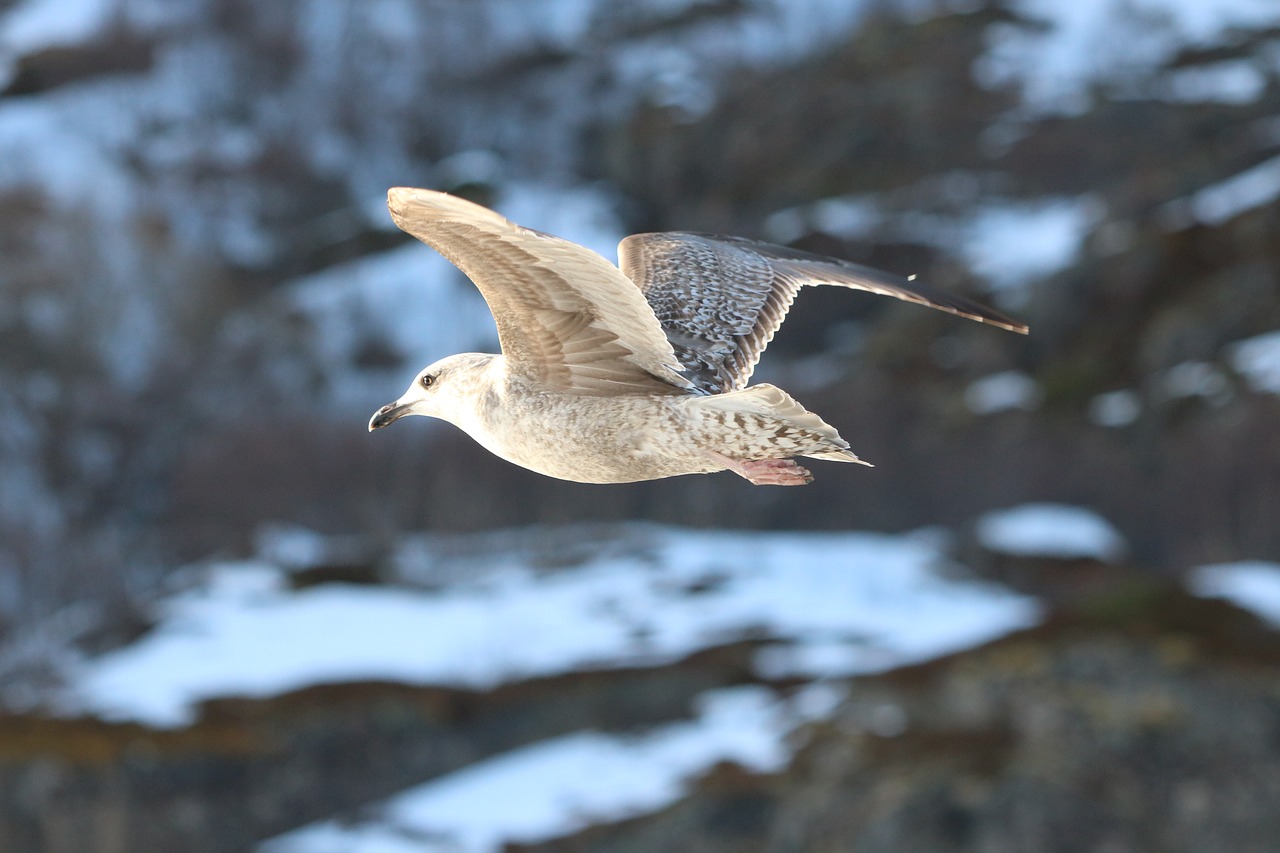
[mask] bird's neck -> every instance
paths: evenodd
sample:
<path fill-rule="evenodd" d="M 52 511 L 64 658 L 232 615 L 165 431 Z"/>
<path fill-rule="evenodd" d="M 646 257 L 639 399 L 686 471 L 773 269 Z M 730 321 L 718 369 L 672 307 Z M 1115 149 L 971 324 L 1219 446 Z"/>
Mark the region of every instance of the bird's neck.
<path fill-rule="evenodd" d="M 449 405 L 442 407 L 441 417 L 473 435 L 489 430 L 496 410 L 500 407 L 505 391 L 506 370 L 504 357 L 499 354 L 467 354 L 468 362 L 456 368 L 449 381 L 451 401 Z"/>

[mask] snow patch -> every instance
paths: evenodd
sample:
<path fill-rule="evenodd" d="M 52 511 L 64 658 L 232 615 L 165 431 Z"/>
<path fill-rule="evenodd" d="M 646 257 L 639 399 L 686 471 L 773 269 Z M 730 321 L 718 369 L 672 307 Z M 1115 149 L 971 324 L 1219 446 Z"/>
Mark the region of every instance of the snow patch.
<path fill-rule="evenodd" d="M 1193 571 L 1189 580 L 1189 586 L 1192 592 L 1203 597 L 1223 598 L 1255 614 L 1280 629 L 1280 564 L 1260 561 L 1244 561 L 1232 563 L 1216 564 L 1199 567 Z"/>
<path fill-rule="evenodd" d="M 1274 0 L 1126 0 L 1014 0 L 1012 10 L 1033 25 L 1000 23 L 988 29 L 988 49 L 975 65 L 974 74 L 980 84 L 991 87 L 1019 86 L 1025 107 L 1032 113 L 1077 113 L 1088 107 L 1090 88 L 1102 84 L 1120 89 L 1150 76 L 1184 48 L 1213 45 L 1228 39 L 1232 29 L 1265 26 L 1277 20 Z"/>
<path fill-rule="evenodd" d="M 0 17 L 0 54 L 24 55 L 46 48 L 85 42 L 101 32 L 118 8 L 117 0 L 25 0 Z"/>
<path fill-rule="evenodd" d="M 1174 230 L 1184 228 L 1196 223 L 1217 226 L 1251 210 L 1274 203 L 1280 196 L 1280 156 L 1269 159 L 1231 177 L 1203 188 L 1189 196 L 1166 203 L 1159 212 L 1167 228 Z"/>
<path fill-rule="evenodd" d="M 503 187 L 495 208 L 511 221 L 570 241 L 589 248 L 616 265 L 618 257 L 617 245 L 626 234 L 615 211 L 616 198 L 597 187 L 558 187 L 526 182 L 510 182 Z"/>
<path fill-rule="evenodd" d="M 1268 78 L 1257 65 L 1245 60 L 1233 60 L 1199 66 L 1176 69 L 1167 73 L 1163 79 L 1165 96 L 1169 100 L 1178 102 L 1195 103 L 1213 102 L 1240 105 L 1251 103 L 1257 100 L 1265 90 Z"/>
<path fill-rule="evenodd" d="M 1038 407 L 1043 397 L 1043 391 L 1035 380 L 1021 371 L 1009 370 L 987 376 L 970 383 L 964 394 L 965 403 L 971 412 L 978 415 L 987 415 L 1010 410 L 1033 410 Z"/>
<path fill-rule="evenodd" d="M 1140 397 L 1132 390 L 1118 390 L 1097 395 L 1090 402 L 1088 408 L 1088 418 L 1095 424 L 1102 427 L 1115 428 L 1127 426 L 1137 420 L 1141 413 L 1142 407 Z"/>
<path fill-rule="evenodd" d="M 975 274 L 989 281 L 1004 306 L 1018 308 L 1029 298 L 1024 286 L 1068 267 L 1077 258 L 1086 237 L 1105 212 L 1095 195 L 1072 197 L 1052 196 L 1029 200 L 1006 200 L 977 206 L 965 205 L 962 214 L 930 213 L 909 209 L 909 202 L 890 193 L 880 196 L 861 194 L 832 197 L 776 211 L 764 221 L 765 233 L 774 240 L 788 244 L 815 230 L 845 239 L 914 242 L 939 248 L 959 256 Z M 974 176 L 962 173 L 945 177 L 953 186 L 952 192 L 967 196 L 978 182 Z M 895 210 L 898 203 L 908 203 L 908 210 Z"/>
<path fill-rule="evenodd" d="M 319 375 L 325 376 L 328 401 L 338 407 L 361 409 L 398 395 L 404 387 L 388 388 L 370 380 L 366 372 L 354 369 L 360 349 L 373 340 L 406 357 L 405 368 L 387 380 L 398 386 L 407 385 L 415 371 L 441 357 L 458 352 L 487 349 L 496 351 L 496 332 L 491 314 L 480 294 L 445 257 L 416 242 L 376 255 L 368 256 L 292 282 L 287 287 L 285 301 L 310 325 L 312 348 L 311 360 Z"/>
<path fill-rule="evenodd" d="M 1236 371 L 1245 377 L 1251 387 L 1256 391 L 1280 395 L 1280 330 L 1278 330 L 1233 343 L 1227 347 L 1231 365 Z"/>
<path fill-rule="evenodd" d="M 1011 307 L 1021 307 L 1029 297 L 1025 285 L 1067 268 L 1077 257 L 1085 237 L 1102 216 L 1101 204 L 1090 195 L 1074 199 L 1052 199 L 1029 203 L 1014 203 L 982 207 L 973 212 L 961 249 L 962 255 L 975 273 L 991 283 L 1002 303 Z"/>
<path fill-rule="evenodd" d="M 802 205 L 781 209 L 768 216 L 763 223 L 764 232 L 769 239 L 779 243 L 789 244 L 812 232 L 817 231 L 846 239 L 866 239 L 872 237 L 886 224 L 888 217 L 879 200 L 873 195 L 854 194 L 821 199 Z"/>
<path fill-rule="evenodd" d="M 0 187 L 38 187 L 46 191 L 63 210 L 89 210 L 102 216 L 112 225 L 133 209 L 134 195 L 130 177 L 109 152 L 103 140 L 87 130 L 85 123 L 105 118 L 104 114 L 115 106 L 77 93 L 67 93 L 64 98 L 73 108 L 67 109 L 48 99 L 23 99 L 0 105 Z"/>
<path fill-rule="evenodd" d="M 1187 361 L 1174 366 L 1163 373 L 1159 378 L 1159 387 L 1164 396 L 1169 399 L 1190 398 L 1203 398 L 1216 405 L 1222 405 L 1230 398 L 1231 390 L 1230 383 L 1224 373 L 1216 366 L 1207 362 L 1197 361 Z"/>
<path fill-rule="evenodd" d="M 476 764 L 404 792 L 370 810 L 374 816 L 352 823 L 327 820 L 299 829 L 262 844 L 261 853 L 380 853 L 391 850 L 496 852 L 511 843 L 531 844 L 571 834 L 585 828 L 653 812 L 679 799 L 688 781 L 720 761 L 732 761 L 754 772 L 778 771 L 792 755 L 784 737 L 805 719 L 830 713 L 831 704 L 820 688 L 811 687 L 781 702 L 764 688 L 744 687 L 703 693 L 696 718 L 629 737 L 584 731 L 525 747 Z"/>
<path fill-rule="evenodd" d="M 978 522 L 976 531 L 979 542 L 989 551 L 1020 556 L 1068 559 L 1091 558 L 1106 562 L 1117 562 L 1128 551 L 1125 541 L 1112 525 L 1096 513 L 1077 506 L 1044 503 L 1024 505 L 983 515 Z"/>
<path fill-rule="evenodd" d="M 507 681 L 594 667 L 635 667 L 670 662 L 702 648 L 750 637 L 769 637 L 802 649 L 797 666 L 811 676 L 843 676 L 880 671 L 981 643 L 1038 619 L 1036 603 L 999 587 L 942 576 L 943 555 L 926 537 L 835 534 L 701 532 L 643 527 L 625 549 L 587 539 L 579 544 L 581 563 L 552 573 L 536 567 L 522 549 L 489 555 L 482 573 L 449 572 L 459 540 L 433 549 L 429 538 L 402 559 L 422 560 L 457 580 L 436 592 L 407 588 L 325 585 L 290 591 L 280 567 L 260 561 L 209 565 L 203 581 L 163 603 L 157 628 L 133 644 L 88 662 L 71 677 L 65 710 L 172 727 L 192 721 L 199 701 L 220 696 L 270 696 L 318 683 L 376 679 L 485 688 Z"/>

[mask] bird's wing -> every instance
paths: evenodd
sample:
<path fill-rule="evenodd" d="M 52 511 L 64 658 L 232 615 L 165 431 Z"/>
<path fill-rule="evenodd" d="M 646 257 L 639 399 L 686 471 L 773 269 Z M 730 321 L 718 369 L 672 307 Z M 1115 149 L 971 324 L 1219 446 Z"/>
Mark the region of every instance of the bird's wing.
<path fill-rule="evenodd" d="M 501 345 L 509 369 L 568 393 L 591 395 L 676 392 L 690 387 L 672 348 L 644 297 L 612 263 L 585 247 L 514 224 L 487 208 L 445 193 L 415 188 L 391 188 L 387 197 L 393 220 L 403 230 L 434 248 L 469 277 L 483 294 L 495 319 Z"/>
<path fill-rule="evenodd" d="M 698 391 L 718 393 L 740 389 L 746 385 L 761 354 L 781 324 L 800 286 L 825 284 L 844 286 L 910 301 L 1025 334 L 1027 325 L 963 298 L 920 285 L 912 280 L 853 263 L 771 244 L 737 238 L 682 232 L 636 234 L 619 243 L 619 267 L 644 295 L 671 342 L 680 361 Z"/>

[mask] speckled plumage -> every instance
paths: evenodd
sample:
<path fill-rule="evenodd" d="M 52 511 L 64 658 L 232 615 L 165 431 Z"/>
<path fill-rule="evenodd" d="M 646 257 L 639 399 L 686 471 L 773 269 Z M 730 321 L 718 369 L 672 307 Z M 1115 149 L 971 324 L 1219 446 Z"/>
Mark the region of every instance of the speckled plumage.
<path fill-rule="evenodd" d="M 961 298 L 933 292 L 890 274 L 769 244 L 690 233 L 640 234 L 626 238 L 619 246 L 620 268 L 582 246 L 512 224 L 493 211 L 444 193 L 397 187 L 389 192 L 389 207 L 398 226 L 441 252 L 476 283 L 493 311 L 503 353 L 453 355 L 424 369 L 401 399 L 380 409 L 369 422 L 371 431 L 407 414 L 431 415 L 456 424 L 497 456 L 546 475 L 579 482 L 615 483 L 731 469 L 756 483 L 790 485 L 809 481 L 808 472 L 788 460 L 797 456 L 860 463 L 836 430 L 772 384 L 746 387 L 754 366 L 804 284 L 835 284 L 891 295 L 1021 332 L 1026 326 Z"/>

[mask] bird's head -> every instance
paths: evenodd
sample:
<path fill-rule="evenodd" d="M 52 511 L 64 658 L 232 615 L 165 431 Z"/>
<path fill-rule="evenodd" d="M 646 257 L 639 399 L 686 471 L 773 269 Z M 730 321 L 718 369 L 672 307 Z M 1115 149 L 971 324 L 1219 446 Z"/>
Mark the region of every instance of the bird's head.
<path fill-rule="evenodd" d="M 495 356 L 487 354 L 465 353 L 441 359 L 419 372 L 407 390 L 399 399 L 380 408 L 369 421 L 369 431 L 384 427 L 406 415 L 419 415 L 440 418 L 456 424 L 467 413 L 475 410 L 475 392 L 486 380 L 487 371 Z"/>

